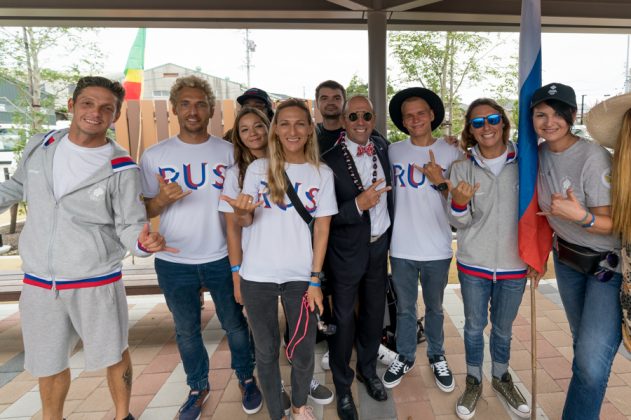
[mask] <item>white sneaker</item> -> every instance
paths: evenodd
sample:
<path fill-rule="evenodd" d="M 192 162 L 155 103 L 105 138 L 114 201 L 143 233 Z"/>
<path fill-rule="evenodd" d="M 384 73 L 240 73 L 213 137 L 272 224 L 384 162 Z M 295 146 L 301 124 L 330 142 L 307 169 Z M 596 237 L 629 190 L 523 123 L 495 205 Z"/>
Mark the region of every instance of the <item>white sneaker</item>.
<path fill-rule="evenodd" d="M 380 344 L 378 352 L 377 360 L 389 367 L 398 357 L 398 353 L 395 352 L 389 349 L 382 344 Z"/>
<path fill-rule="evenodd" d="M 329 355 L 329 351 L 328 351 L 322 356 L 321 363 L 321 368 L 324 370 L 330 370 Z"/>

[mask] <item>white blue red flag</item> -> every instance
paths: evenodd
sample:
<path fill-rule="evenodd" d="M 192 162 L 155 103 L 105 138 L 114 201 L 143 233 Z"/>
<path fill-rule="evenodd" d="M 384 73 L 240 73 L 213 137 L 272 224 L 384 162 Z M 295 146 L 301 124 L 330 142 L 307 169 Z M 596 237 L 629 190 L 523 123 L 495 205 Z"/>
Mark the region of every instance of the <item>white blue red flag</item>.
<path fill-rule="evenodd" d="M 536 215 L 539 210 L 537 196 L 538 148 L 538 139 L 533 127 L 530 109 L 530 103 L 533 92 L 541 86 L 541 9 L 540 0 L 522 0 L 520 35 L 519 66 L 519 121 L 518 134 L 519 184 L 519 253 L 522 260 L 541 273 L 550 251 L 552 243 L 552 232 L 545 217 Z"/>

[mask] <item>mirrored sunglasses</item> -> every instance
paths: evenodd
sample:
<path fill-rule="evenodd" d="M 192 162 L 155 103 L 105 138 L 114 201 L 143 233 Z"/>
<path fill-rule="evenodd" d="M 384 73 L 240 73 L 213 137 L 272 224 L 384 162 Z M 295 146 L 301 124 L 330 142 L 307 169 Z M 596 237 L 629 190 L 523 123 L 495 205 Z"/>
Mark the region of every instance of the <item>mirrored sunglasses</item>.
<path fill-rule="evenodd" d="M 485 125 L 485 120 L 488 121 L 489 125 L 495 125 L 499 124 L 502 120 L 502 118 L 500 114 L 491 114 L 485 117 L 480 117 L 474 118 L 469 121 L 472 126 L 473 127 L 477 129 L 477 128 L 481 128 Z"/>
<path fill-rule="evenodd" d="M 348 114 L 348 119 L 352 122 L 353 122 L 357 121 L 360 116 L 362 117 L 364 121 L 371 121 L 373 117 L 373 114 L 369 112 L 359 113 L 354 112 Z"/>

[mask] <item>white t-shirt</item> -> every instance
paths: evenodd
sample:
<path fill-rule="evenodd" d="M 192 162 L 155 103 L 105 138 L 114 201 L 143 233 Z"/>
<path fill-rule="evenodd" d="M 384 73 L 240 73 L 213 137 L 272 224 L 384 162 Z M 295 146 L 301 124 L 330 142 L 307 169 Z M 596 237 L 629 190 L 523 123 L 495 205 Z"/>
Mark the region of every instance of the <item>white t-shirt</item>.
<path fill-rule="evenodd" d="M 102 146 L 94 148 L 82 147 L 70 141 L 67 135 L 62 138 L 57 146 L 53 159 L 53 189 L 56 200 L 70 191 L 89 178 L 111 161 L 113 153 L 113 148 L 111 144 L 107 143 Z"/>
<path fill-rule="evenodd" d="M 244 246 L 240 275 L 246 280 L 281 284 L 290 281 L 309 281 L 312 268 L 313 251 L 309 227 L 294 208 L 289 198 L 285 196 L 285 206 L 280 206 L 272 202 L 267 191 L 267 159 L 258 159 L 248 166 L 243 186 L 243 193 L 253 196 L 256 201 L 264 201 L 262 205 L 255 210 L 253 222 L 250 227 L 249 240 Z M 286 172 L 297 190 L 297 194 L 303 204 L 314 218 L 335 215 L 338 211 L 334 188 L 333 172 L 323 163 L 318 169 L 308 163 L 303 164 L 286 164 Z"/>
<path fill-rule="evenodd" d="M 393 257 L 418 261 L 430 261 L 451 258 L 453 253 L 451 245 L 452 235 L 447 216 L 447 204 L 441 192 L 437 191 L 421 172 L 414 168 L 414 164 L 421 166 L 430 161 L 429 150 L 433 151 L 437 163 L 445 170 L 444 175 L 447 180 L 452 162 L 460 159 L 464 156 L 458 149 L 439 138 L 430 146 L 423 147 L 414 145 L 409 138 L 403 141 L 392 144 L 389 148 L 389 157 L 393 172 L 393 188 L 395 204 L 395 213 L 390 252 Z"/>
<path fill-rule="evenodd" d="M 170 182 L 178 182 L 184 191 L 193 192 L 167 207 L 160 216 L 160 232 L 165 238 L 169 246 L 179 249 L 179 253 L 158 253 L 155 257 L 171 262 L 187 264 L 201 264 L 219 260 L 227 255 L 227 248 L 225 232 L 225 221 L 217 209 L 227 170 L 233 164 L 233 145 L 219 138 L 210 136 L 206 142 L 199 144 L 189 144 L 182 141 L 176 136 L 163 141 L 147 149 L 141 159 L 143 195 L 151 199 L 159 193 L 159 185 L 155 174 L 162 174 L 163 178 Z"/>
<path fill-rule="evenodd" d="M 503 154 L 495 158 L 487 159 L 481 156 L 479 157 L 482 161 L 489 169 L 496 176 L 498 176 L 506 164 L 508 152 L 508 148 Z"/>
<path fill-rule="evenodd" d="M 231 198 L 236 199 L 241 192 L 241 189 L 238 183 L 239 169 L 236 164 L 228 169 L 224 183 L 223 194 Z M 242 227 L 241 239 L 242 249 L 245 249 L 249 240 L 251 226 Z M 218 211 L 225 213 L 234 213 L 234 209 L 226 202 L 221 199 L 218 206 Z"/>

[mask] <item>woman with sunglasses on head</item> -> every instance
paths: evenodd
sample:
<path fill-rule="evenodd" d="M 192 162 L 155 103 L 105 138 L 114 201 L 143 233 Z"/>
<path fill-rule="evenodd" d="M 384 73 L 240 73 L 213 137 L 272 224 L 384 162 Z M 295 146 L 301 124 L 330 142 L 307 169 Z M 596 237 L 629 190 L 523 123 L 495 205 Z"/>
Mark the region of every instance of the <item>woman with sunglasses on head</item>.
<path fill-rule="evenodd" d="M 452 225 L 457 228 L 457 265 L 465 313 L 464 337 L 467 373 L 465 390 L 457 401 L 456 414 L 461 419 L 470 419 L 474 416 L 477 402 L 482 392 L 482 370 L 484 350 L 484 330 L 490 318 L 491 323 L 490 342 L 490 351 L 492 362 L 492 387 L 516 415 L 523 418 L 530 418 L 530 409 L 524 397 L 514 384 L 508 371 L 513 323 L 517 315 L 525 287 L 528 268 L 519 256 L 517 235 L 518 225 L 518 183 L 517 150 L 514 144 L 509 141 L 510 123 L 503 108 L 492 99 L 480 98 L 471 103 L 465 115 L 465 125 L 461 137 L 463 147 L 468 148 L 470 158 L 452 163 L 449 217 Z"/>
<path fill-rule="evenodd" d="M 279 361 L 280 336 L 278 322 L 278 296 L 282 301 L 290 329 L 287 353 L 291 360 L 292 414 L 293 419 L 314 419 L 311 407 L 306 406 L 314 367 L 314 349 L 316 333 L 315 307 L 322 311 L 322 294 L 320 288 L 320 274 L 326 249 L 331 216 L 337 213 L 332 171 L 320 162 L 314 126 L 309 110 L 302 100 L 288 99 L 280 104 L 273 119 L 268 141 L 269 156 L 254 161 L 248 167 L 243 180 L 242 192 L 235 199 L 225 195 L 221 198 L 233 207 L 236 221 L 247 230 L 247 240 L 243 242 L 243 259 L 239 272 L 242 278 L 240 288 L 242 299 L 249 316 L 249 321 L 255 341 L 257 367 L 263 393 L 271 420 L 285 418 L 281 398 L 281 381 Z M 287 188 L 286 175 L 303 206 L 314 219 L 312 236 L 310 228 L 286 194 Z"/>
<path fill-rule="evenodd" d="M 618 264 L 619 239 L 612 233 L 611 202 L 611 155 L 600 145 L 575 135 L 570 131 L 577 114 L 576 98 L 573 88 L 559 83 L 552 83 L 534 91 L 531 104 L 533 126 L 538 136 L 545 140 L 539 147 L 539 176 L 537 188 L 539 205 L 555 233 L 553 257 L 559 291 L 573 337 L 574 357 L 572 368 L 573 374 L 568 390 L 563 413 L 564 420 L 598 419 L 613 360 L 621 340 L 621 312 L 619 298 L 621 277 L 612 266 Z"/>

